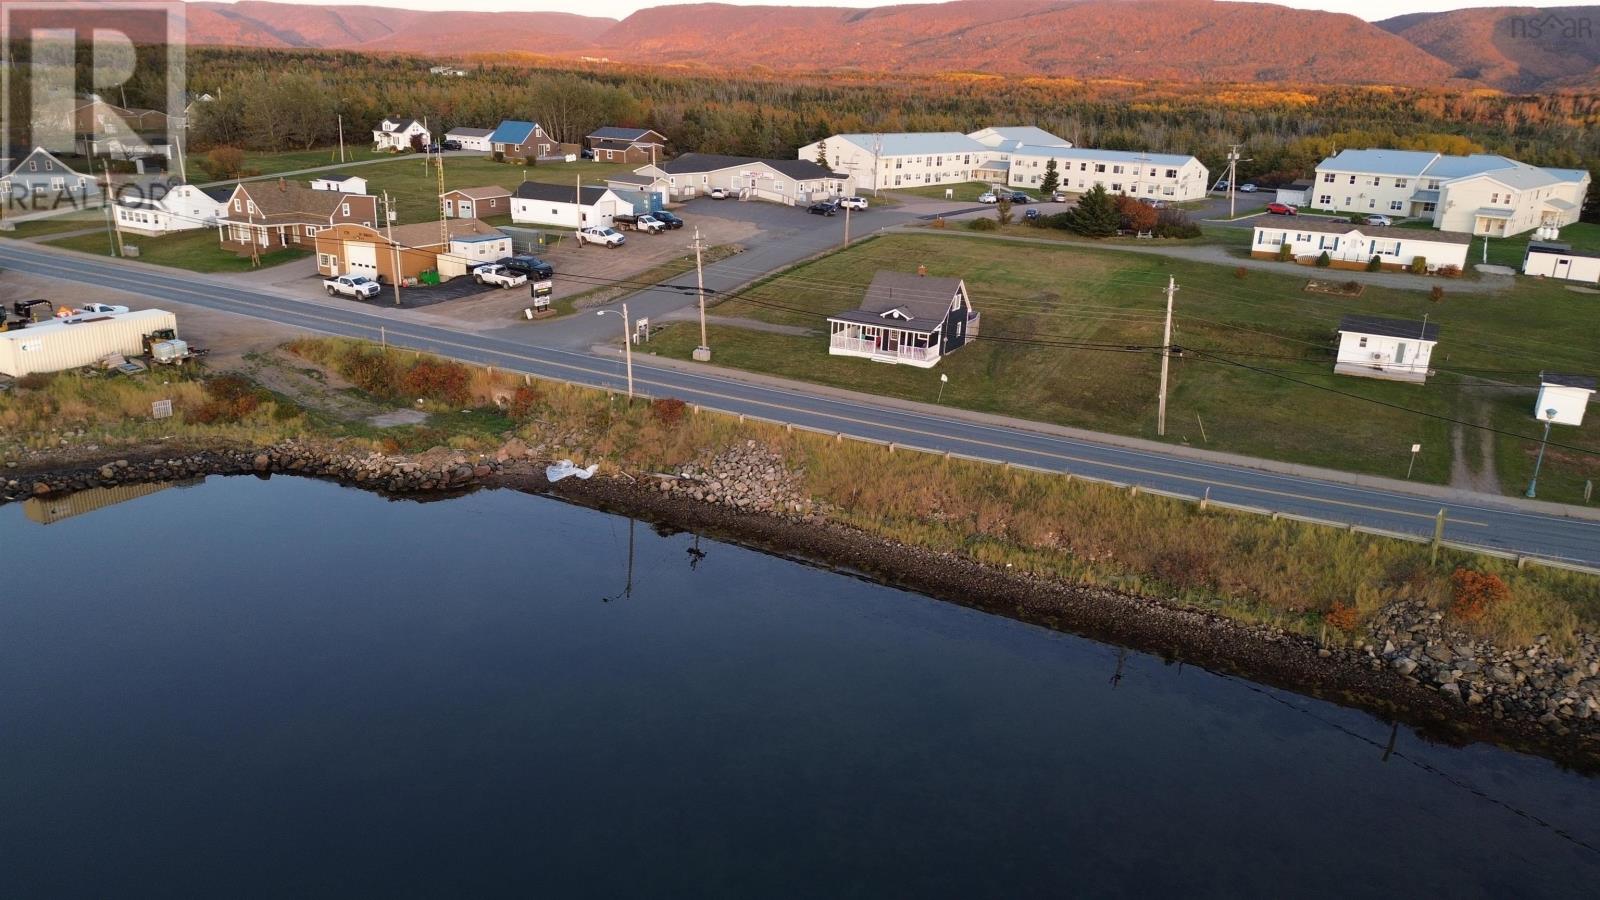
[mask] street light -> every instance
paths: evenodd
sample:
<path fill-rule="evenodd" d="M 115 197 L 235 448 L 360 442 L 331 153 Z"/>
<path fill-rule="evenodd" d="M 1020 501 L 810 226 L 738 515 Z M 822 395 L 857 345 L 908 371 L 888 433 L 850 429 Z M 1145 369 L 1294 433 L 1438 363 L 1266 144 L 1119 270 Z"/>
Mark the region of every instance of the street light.
<path fill-rule="evenodd" d="M 1536 463 L 1530 483 L 1524 496 L 1531 499 L 1536 498 L 1536 490 L 1537 480 L 1553 420 L 1558 411 L 1555 407 L 1545 409 L 1545 426 L 1539 452 L 1536 459 Z"/>
<path fill-rule="evenodd" d="M 597 315 L 603 316 L 608 313 L 621 316 L 623 320 L 624 348 L 628 396 L 631 402 L 634 396 L 634 386 L 631 356 L 631 342 L 630 325 L 631 321 L 628 314 L 627 304 L 623 302 L 621 313 L 614 310 L 597 310 Z"/>

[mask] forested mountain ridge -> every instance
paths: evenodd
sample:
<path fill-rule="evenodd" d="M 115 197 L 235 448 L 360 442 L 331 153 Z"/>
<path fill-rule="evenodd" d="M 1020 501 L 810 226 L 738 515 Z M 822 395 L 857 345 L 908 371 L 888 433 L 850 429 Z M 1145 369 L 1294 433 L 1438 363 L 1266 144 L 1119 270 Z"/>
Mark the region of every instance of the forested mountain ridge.
<path fill-rule="evenodd" d="M 186 5 L 188 40 L 197 45 L 416 52 L 460 56 L 515 53 L 679 65 L 716 71 L 750 68 L 780 71 L 959 72 L 1178 82 L 1247 82 L 1485 86 L 1517 91 L 1600 84 L 1600 45 L 1591 33 L 1563 41 L 1549 16 L 1575 18 L 1584 8 L 1540 11 L 1510 7 L 1407 16 L 1375 24 L 1352 16 L 1259 3 L 1224 3 L 1213 0 L 967 0 L 870 8 L 739 6 L 714 3 L 646 8 L 623 19 L 544 12 L 421 11 L 379 6 L 327 6 L 251 1 L 239 3 L 191 2 Z"/>

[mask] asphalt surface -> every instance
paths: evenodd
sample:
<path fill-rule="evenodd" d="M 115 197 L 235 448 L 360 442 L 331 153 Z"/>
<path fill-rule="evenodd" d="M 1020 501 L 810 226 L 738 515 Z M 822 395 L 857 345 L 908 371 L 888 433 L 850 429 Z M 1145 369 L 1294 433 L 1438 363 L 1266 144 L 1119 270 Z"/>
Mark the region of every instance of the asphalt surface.
<path fill-rule="evenodd" d="M 1392 489 L 1355 486 L 1321 478 L 1267 472 L 1250 466 L 1189 459 L 1156 449 L 1137 449 L 1036 430 L 1027 423 L 991 424 L 925 407 L 787 382 L 757 383 L 740 376 L 686 371 L 654 363 L 645 355 L 634 362 L 636 389 L 643 393 L 674 396 L 703 406 L 886 441 L 1036 466 L 1238 504 L 1421 535 L 1431 534 L 1438 509 L 1447 510 L 1446 538 L 1463 543 L 1600 566 L 1600 522 L 1521 508 L 1484 494 L 1449 500 Z M 61 253 L 8 240 L 0 243 L 0 267 L 74 281 L 117 284 L 120 289 L 278 322 L 328 334 L 377 339 L 381 330 L 388 343 L 543 377 L 608 388 L 625 386 L 620 358 L 547 344 L 546 329 L 531 327 L 482 335 L 403 320 L 361 306 L 331 307 L 200 275 L 113 260 Z M 618 325 L 611 317 L 579 316 L 574 321 L 600 319 L 604 338 L 615 337 Z M 644 293 L 669 295 L 681 308 L 684 296 L 670 290 Z"/>

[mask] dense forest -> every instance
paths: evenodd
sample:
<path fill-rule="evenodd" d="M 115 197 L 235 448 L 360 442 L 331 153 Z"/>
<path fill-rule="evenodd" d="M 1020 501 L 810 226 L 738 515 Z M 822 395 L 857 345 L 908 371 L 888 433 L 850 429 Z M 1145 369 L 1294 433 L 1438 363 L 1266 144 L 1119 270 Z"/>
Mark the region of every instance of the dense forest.
<path fill-rule="evenodd" d="M 924 130 L 971 131 L 988 124 L 1037 124 L 1080 145 L 1193 154 L 1219 172 L 1230 143 L 1243 143 L 1242 176 L 1265 182 L 1302 176 L 1337 147 L 1368 146 L 1502 153 L 1533 164 L 1600 170 L 1600 92 L 1552 92 L 1535 95 L 1393 87 L 1216 86 L 981 75 L 889 76 L 861 73 L 797 76 L 755 70 L 714 76 L 667 67 L 561 63 L 508 54 L 472 58 L 467 77 L 429 75 L 434 60 L 414 56 L 190 47 L 187 78 L 193 90 L 212 92 L 218 100 L 197 106 L 190 139 L 194 150 L 227 145 L 257 150 L 306 148 L 334 143 L 342 115 L 348 139 L 365 140 L 365 132 L 386 114 L 426 117 L 436 134 L 458 125 L 491 127 L 503 118 L 535 119 L 559 140 L 576 142 L 599 124 L 648 125 L 669 136 L 675 150 L 788 157 L 800 146 L 831 133 Z"/>

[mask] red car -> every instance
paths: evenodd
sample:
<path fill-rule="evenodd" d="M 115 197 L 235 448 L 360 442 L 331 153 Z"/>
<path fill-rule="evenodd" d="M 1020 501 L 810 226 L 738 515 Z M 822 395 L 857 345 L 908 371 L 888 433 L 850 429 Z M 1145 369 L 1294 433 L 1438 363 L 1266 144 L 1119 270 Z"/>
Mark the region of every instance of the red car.
<path fill-rule="evenodd" d="M 1295 207 L 1286 204 L 1274 202 L 1266 205 L 1266 211 L 1271 214 L 1292 216 L 1297 215 L 1298 211 Z"/>

